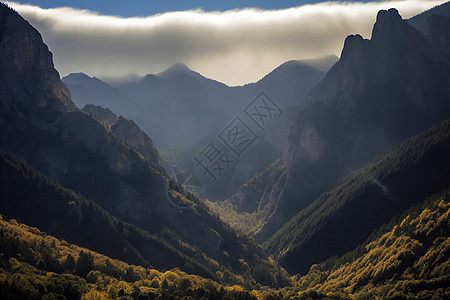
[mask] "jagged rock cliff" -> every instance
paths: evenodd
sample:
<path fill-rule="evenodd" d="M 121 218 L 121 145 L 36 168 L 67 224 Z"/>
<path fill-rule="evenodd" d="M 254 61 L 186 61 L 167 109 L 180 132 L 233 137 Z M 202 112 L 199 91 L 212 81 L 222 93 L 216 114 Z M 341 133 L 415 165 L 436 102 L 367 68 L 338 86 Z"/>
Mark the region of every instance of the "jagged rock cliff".
<path fill-rule="evenodd" d="M 15 105 L 26 105 L 33 109 L 43 109 L 53 111 L 64 111 L 75 110 L 76 108 L 70 97 L 68 90 L 60 80 L 58 72 L 53 67 L 52 55 L 42 40 L 41 36 L 28 22 L 21 18 L 17 18 L 14 11 L 3 5 L 0 5 L 0 30 L 3 34 L 0 37 L 0 69 L 3 74 L 8 74 L 8 76 L 2 76 L 0 83 L 0 96 L 2 100 L 2 111 L 8 109 L 10 105 L 13 105 L 12 100 L 13 96 L 19 96 L 14 99 Z"/>

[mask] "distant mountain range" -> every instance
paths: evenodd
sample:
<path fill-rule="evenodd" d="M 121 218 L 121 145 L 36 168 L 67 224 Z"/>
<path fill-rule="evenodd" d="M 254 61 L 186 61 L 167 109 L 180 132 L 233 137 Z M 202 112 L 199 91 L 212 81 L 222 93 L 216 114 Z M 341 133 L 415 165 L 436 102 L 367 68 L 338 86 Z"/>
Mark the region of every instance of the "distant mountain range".
<path fill-rule="evenodd" d="M 216 81 L 209 79 L 179 63 L 158 74 L 150 74 L 130 81 L 128 77 L 114 80 L 113 86 L 97 78 L 92 78 L 82 73 L 71 74 L 61 79 L 69 88 L 75 103 L 81 107 L 88 104 L 92 104 L 110 109 L 116 113 L 134 121 L 154 140 L 159 149 L 177 158 L 180 165 L 174 170 L 170 161 L 163 164 L 174 179 L 179 172 L 193 173 L 201 180 L 204 190 L 202 196 L 214 199 L 224 199 L 228 190 L 235 190 L 255 173 L 269 166 L 282 153 L 282 146 L 286 141 L 289 123 L 293 112 L 292 108 L 302 106 L 305 94 L 325 76 L 325 72 L 336 62 L 337 57 L 329 56 L 321 59 L 300 61 L 291 61 L 284 63 L 258 82 L 238 87 L 229 87 Z M 233 168 L 224 174 L 213 184 L 208 176 L 203 175 L 203 170 L 196 165 L 193 158 L 212 140 L 216 138 L 236 117 L 245 115 L 243 110 L 262 92 L 266 93 L 284 112 L 281 118 L 273 119 L 264 132 L 250 120 L 246 120 L 255 132 L 258 137 L 253 146 L 240 157 L 234 157 Z"/>

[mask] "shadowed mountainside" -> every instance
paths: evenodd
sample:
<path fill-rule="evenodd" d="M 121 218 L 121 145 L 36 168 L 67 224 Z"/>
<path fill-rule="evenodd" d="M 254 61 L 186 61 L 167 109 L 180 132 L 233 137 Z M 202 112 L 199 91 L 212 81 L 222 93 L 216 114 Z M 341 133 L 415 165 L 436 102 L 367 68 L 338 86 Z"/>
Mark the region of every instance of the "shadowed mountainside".
<path fill-rule="evenodd" d="M 330 191 L 324 193 L 308 207 L 297 214 L 268 240 L 264 244 L 265 248 L 278 259 L 292 273 L 300 272 L 304 275 L 311 265 L 351 250 L 366 239 L 372 232 L 395 216 L 432 194 L 440 191 L 450 185 L 450 124 L 448 120 L 434 126 L 407 140 L 397 145 L 361 169 L 341 180 L 340 184 Z"/>

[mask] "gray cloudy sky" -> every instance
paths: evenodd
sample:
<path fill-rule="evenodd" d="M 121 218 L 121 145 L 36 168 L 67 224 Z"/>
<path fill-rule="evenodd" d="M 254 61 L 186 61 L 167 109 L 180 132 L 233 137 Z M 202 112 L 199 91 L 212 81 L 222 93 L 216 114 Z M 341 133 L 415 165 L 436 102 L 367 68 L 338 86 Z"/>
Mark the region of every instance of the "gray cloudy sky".
<path fill-rule="evenodd" d="M 330 54 L 340 55 L 345 37 L 350 34 L 358 33 L 369 39 L 378 10 L 396 7 L 404 18 L 408 18 L 422 11 L 445 2 L 441 0 L 402 0 L 394 1 L 361 3 L 353 2 L 327 2 L 280 10 L 245 9 L 220 12 L 206 12 L 199 10 L 166 13 L 140 18 L 128 18 L 101 15 L 90 11 L 67 8 L 43 9 L 35 6 L 6 2 L 40 31 L 53 54 L 56 67 L 63 76 L 73 72 L 83 72 L 93 76 L 122 76 L 132 73 L 141 74 L 158 73 L 176 62 L 182 62 L 207 77 L 212 78 L 230 85 L 239 85 L 256 81 L 285 61 L 295 59 L 315 58 Z"/>

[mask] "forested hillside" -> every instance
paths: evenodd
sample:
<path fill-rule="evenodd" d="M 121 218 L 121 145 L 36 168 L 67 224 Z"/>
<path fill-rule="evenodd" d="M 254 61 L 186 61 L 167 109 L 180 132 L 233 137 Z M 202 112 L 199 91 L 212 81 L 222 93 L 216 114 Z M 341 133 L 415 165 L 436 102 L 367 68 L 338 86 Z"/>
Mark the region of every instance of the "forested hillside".
<path fill-rule="evenodd" d="M 98 205 L 71 191 L 62 187 L 28 166 L 24 161 L 17 160 L 14 156 L 3 152 L 0 156 L 0 212 L 11 218 L 16 218 L 58 236 L 93 250 L 101 252 L 111 257 L 147 267 L 152 266 L 162 270 L 177 267 L 185 271 L 228 283 L 238 283 L 249 287 L 257 284 L 270 285 L 284 285 L 290 283 L 287 274 L 272 261 L 260 258 L 265 256 L 261 248 L 248 238 L 242 235 L 233 240 L 234 233 L 230 227 L 222 233 L 230 239 L 230 244 L 222 246 L 231 248 L 236 253 L 223 253 L 221 258 L 224 262 L 217 261 L 206 254 L 198 248 L 193 247 L 184 241 L 175 233 L 167 229 L 157 236 L 149 233 L 131 224 L 125 222 L 112 216 Z M 245 245 L 245 252 L 239 253 L 235 243 Z M 178 194 L 179 201 L 191 201 Z M 233 256 L 238 256 L 239 260 L 232 260 Z M 211 215 L 211 221 L 215 218 Z"/>
<path fill-rule="evenodd" d="M 372 299 L 376 298 L 389 299 L 447 299 L 450 295 L 450 221 L 450 193 L 448 189 L 429 198 L 422 203 L 413 207 L 383 227 L 364 243 L 351 252 L 339 258 L 332 258 L 322 263 L 313 265 L 307 275 L 301 277 L 298 281 L 296 289 L 298 299 L 305 299 L 309 298 L 318 299 L 326 296 L 332 299 Z"/>
<path fill-rule="evenodd" d="M 189 275 L 177 269 L 170 270 L 163 272 L 153 269 L 129 264 L 69 243 L 64 240 L 48 235 L 36 228 L 21 224 L 13 219 L 8 221 L 0 218 L 0 299 L 119 299 L 172 299 L 187 296 L 197 300 L 203 297 L 210 299 L 257 299 L 260 294 L 256 291 L 250 292 L 239 286 L 226 287 L 214 281 L 194 275 Z"/>
<path fill-rule="evenodd" d="M 412 205 L 421 201 L 429 195 L 449 186 L 450 180 L 450 120 L 446 120 L 395 146 L 374 160 L 363 168 L 356 171 L 345 179 L 334 189 L 323 194 L 307 208 L 296 215 L 287 223 L 270 239 L 264 244 L 267 250 L 281 261 L 288 271 L 294 273 L 306 273 L 312 264 L 325 260 L 332 256 L 339 255 L 351 250 L 366 239 L 372 231 L 376 229 L 395 215 L 401 213 Z"/>

